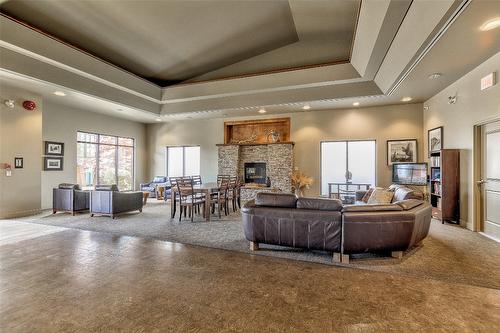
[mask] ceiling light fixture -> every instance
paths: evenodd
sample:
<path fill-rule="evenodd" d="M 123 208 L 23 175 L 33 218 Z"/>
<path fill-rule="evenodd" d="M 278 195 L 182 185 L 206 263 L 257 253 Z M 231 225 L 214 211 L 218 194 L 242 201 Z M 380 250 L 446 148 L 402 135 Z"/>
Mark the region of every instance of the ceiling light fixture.
<path fill-rule="evenodd" d="M 496 17 L 496 18 L 491 19 L 482 24 L 479 29 L 482 31 L 488 31 L 496 28 L 500 26 L 500 17 Z"/>
<path fill-rule="evenodd" d="M 157 122 L 161 122 L 163 120 L 159 117 L 155 119 Z"/>
<path fill-rule="evenodd" d="M 440 77 L 441 76 L 443 75 L 440 73 L 433 73 L 429 75 L 428 78 L 431 79 L 436 79 Z"/>
<path fill-rule="evenodd" d="M 266 110 L 262 108 L 262 110 L 261 108 L 258 112 L 262 114 L 266 113 L 267 111 Z"/>
<path fill-rule="evenodd" d="M 56 91 L 55 90 L 54 95 L 59 96 L 66 96 L 66 93 L 65 93 L 61 91 Z"/>
<path fill-rule="evenodd" d="M 412 100 L 412 97 L 404 97 L 400 100 L 403 102 L 408 102 Z"/>
<path fill-rule="evenodd" d="M 311 106 L 307 104 L 303 106 L 302 109 L 307 110 L 311 109 Z"/>
<path fill-rule="evenodd" d="M 361 104 L 359 102 L 355 102 L 351 105 L 355 106 L 359 106 Z"/>

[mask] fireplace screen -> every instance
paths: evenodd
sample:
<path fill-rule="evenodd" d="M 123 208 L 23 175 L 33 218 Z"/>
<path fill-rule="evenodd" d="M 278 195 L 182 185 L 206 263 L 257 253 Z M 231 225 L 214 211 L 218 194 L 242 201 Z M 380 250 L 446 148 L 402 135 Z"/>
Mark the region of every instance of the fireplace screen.
<path fill-rule="evenodd" d="M 244 177 L 245 183 L 251 183 L 266 184 L 266 163 L 245 163 L 244 168 Z"/>

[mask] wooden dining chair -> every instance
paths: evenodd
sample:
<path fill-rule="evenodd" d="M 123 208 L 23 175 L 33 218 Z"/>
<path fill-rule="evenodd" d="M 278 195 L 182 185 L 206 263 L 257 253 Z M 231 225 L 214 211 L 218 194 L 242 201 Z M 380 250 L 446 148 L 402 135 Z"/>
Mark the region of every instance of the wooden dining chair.
<path fill-rule="evenodd" d="M 212 202 L 211 200 L 212 206 L 212 213 L 215 213 L 215 207 L 217 207 L 219 220 L 221 217 L 221 210 L 223 209 L 226 216 L 228 215 L 228 199 L 229 181 L 229 177 L 221 177 L 217 193 L 212 193 Z"/>
<path fill-rule="evenodd" d="M 183 178 L 177 181 L 177 187 L 178 191 L 180 212 L 179 221 L 181 221 L 183 211 L 186 218 L 188 211 L 190 219 L 193 223 L 195 211 L 200 211 L 200 206 L 203 206 L 203 217 L 205 217 L 205 204 L 206 202 L 204 197 L 198 197 L 194 191 L 193 185 L 193 181 L 191 178 L 187 178 L 183 177 Z"/>
<path fill-rule="evenodd" d="M 172 191 L 171 200 L 172 200 L 176 201 L 174 205 L 174 210 L 171 215 L 173 219 L 173 217 L 175 217 L 177 203 L 179 202 L 178 198 L 178 194 L 179 193 L 175 192 L 175 198 L 174 195 L 174 191 Z M 182 177 L 169 177 L 169 182 L 171 186 L 172 189 L 177 187 L 177 183 L 179 179 L 182 179 Z"/>
<path fill-rule="evenodd" d="M 200 175 L 195 175 L 191 177 L 193 181 L 193 184 L 196 185 L 200 185 L 202 184 L 202 180 Z"/>
<path fill-rule="evenodd" d="M 236 176 L 232 176 L 229 178 L 228 191 L 228 202 L 231 202 L 231 204 L 233 212 L 236 212 L 237 208 L 237 203 L 238 181 L 238 177 Z"/>

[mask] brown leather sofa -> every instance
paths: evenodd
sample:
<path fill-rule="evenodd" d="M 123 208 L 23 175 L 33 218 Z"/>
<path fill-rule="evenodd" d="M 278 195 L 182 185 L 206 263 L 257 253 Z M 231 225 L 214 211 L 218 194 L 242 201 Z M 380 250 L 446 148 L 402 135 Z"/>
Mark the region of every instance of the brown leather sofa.
<path fill-rule="evenodd" d="M 261 192 L 257 194 L 257 198 L 246 203 L 242 209 L 244 232 L 246 239 L 250 241 L 250 250 L 258 250 L 259 243 L 328 251 L 334 252 L 334 260 L 340 261 L 342 218 L 341 212 L 343 207 L 340 200 L 336 200 L 305 198 L 297 198 L 294 194 L 272 193 Z"/>
<path fill-rule="evenodd" d="M 431 205 L 421 200 L 415 198 L 416 194 L 406 188 L 398 193 L 397 199 L 401 199 L 386 205 L 370 205 L 366 204 L 342 206 L 341 201 L 334 199 L 297 198 L 292 194 L 270 193 L 258 193 L 256 199 L 246 203 L 242 209 L 243 223 L 245 236 L 251 243 L 251 250 L 258 250 L 258 243 L 279 245 L 327 251 L 333 251 L 333 260 L 348 263 L 350 254 L 373 252 L 390 252 L 392 256 L 400 258 L 405 251 L 421 242 L 428 234 L 431 218 Z"/>

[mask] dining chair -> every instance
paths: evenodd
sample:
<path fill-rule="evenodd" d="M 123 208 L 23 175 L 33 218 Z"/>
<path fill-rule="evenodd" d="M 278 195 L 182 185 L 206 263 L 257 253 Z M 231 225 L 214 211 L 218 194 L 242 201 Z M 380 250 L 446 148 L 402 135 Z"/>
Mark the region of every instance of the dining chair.
<path fill-rule="evenodd" d="M 200 185 L 202 184 L 202 180 L 200 175 L 195 175 L 191 177 L 193 181 L 193 184 L 196 185 Z"/>
<path fill-rule="evenodd" d="M 187 210 L 189 213 L 190 218 L 193 223 L 195 211 L 200 211 L 200 206 L 203 206 L 203 215 L 205 218 L 205 204 L 206 202 L 204 197 L 198 197 L 194 191 L 193 184 L 193 180 L 190 178 L 184 178 L 177 180 L 177 185 L 178 191 L 180 212 L 179 221 L 183 220 L 182 219 L 182 214 L 184 210 L 184 216 L 187 217 Z"/>
<path fill-rule="evenodd" d="M 238 177 L 236 176 L 232 176 L 229 178 L 228 191 L 228 201 L 232 203 L 231 204 L 233 212 L 236 212 L 237 208 L 237 196 L 238 188 L 237 190 L 238 184 Z"/>
<path fill-rule="evenodd" d="M 171 186 L 171 188 L 176 188 L 179 179 L 182 179 L 182 177 L 169 177 L 169 182 Z M 174 210 L 172 213 L 172 217 L 175 217 L 177 203 L 179 202 L 178 197 L 178 193 L 172 191 L 172 193 L 175 193 L 175 198 L 172 194 L 171 196 L 171 200 L 175 200 L 176 202 L 174 205 Z"/>
<path fill-rule="evenodd" d="M 212 213 L 215 213 L 215 207 L 217 207 L 218 213 L 218 217 L 221 218 L 221 211 L 223 207 L 226 217 L 228 214 L 228 199 L 229 181 L 229 177 L 221 177 L 217 192 L 211 194 L 212 198 Z"/>

